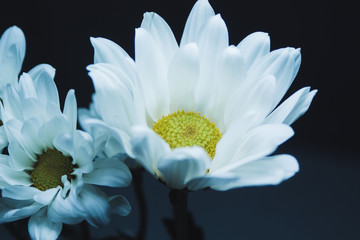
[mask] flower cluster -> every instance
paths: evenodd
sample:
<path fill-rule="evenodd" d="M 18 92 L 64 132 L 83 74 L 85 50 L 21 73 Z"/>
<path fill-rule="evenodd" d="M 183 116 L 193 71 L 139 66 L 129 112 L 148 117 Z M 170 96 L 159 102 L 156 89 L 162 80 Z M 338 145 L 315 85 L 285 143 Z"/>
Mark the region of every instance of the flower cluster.
<path fill-rule="evenodd" d="M 267 33 L 256 32 L 244 38 L 237 46 L 229 45 L 228 30 L 221 16 L 215 13 L 207 0 L 199 0 L 194 6 L 187 20 L 180 44 L 176 40 L 172 31 L 164 19 L 155 13 L 145 13 L 140 27 L 135 30 L 135 61 L 115 42 L 102 38 L 90 38 L 95 51 L 93 64 L 87 67 L 95 89 L 90 109 L 79 109 L 79 122 L 84 131 L 77 129 L 77 107 L 74 89 L 68 92 L 62 112 L 60 108 L 58 92 L 54 81 L 55 69 L 49 65 L 42 64 L 19 76 L 25 52 L 25 37 L 18 27 L 9 28 L 0 39 L 0 151 L 0 186 L 2 197 L 0 201 L 0 222 L 8 222 L 29 217 L 29 234 L 34 239 L 54 239 L 59 236 L 63 224 L 75 224 L 85 220 L 94 226 L 101 226 L 109 222 L 112 212 L 125 216 L 131 210 L 128 202 L 122 195 L 108 196 L 98 186 L 124 187 L 130 184 L 131 176 L 129 168 L 142 167 L 171 189 L 194 191 L 207 188 L 222 191 L 238 187 L 278 184 L 294 175 L 299 169 L 297 160 L 291 154 L 272 155 L 278 146 L 289 139 L 294 133 L 290 125 L 307 111 L 316 92 L 308 87 L 302 88 L 281 103 L 284 96 L 297 74 L 301 61 L 300 49 L 289 47 L 270 51 L 270 39 Z"/>

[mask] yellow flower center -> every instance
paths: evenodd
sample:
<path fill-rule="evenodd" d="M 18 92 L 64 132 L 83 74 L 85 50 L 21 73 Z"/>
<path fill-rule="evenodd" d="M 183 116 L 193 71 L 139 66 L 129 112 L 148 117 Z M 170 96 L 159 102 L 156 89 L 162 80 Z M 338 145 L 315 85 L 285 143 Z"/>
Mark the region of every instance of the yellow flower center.
<path fill-rule="evenodd" d="M 74 166 L 72 163 L 72 158 L 64 156 L 61 152 L 55 149 L 49 149 L 41 155 L 40 155 L 34 169 L 31 173 L 31 179 L 33 183 L 33 186 L 42 191 L 59 186 L 59 185 L 63 187 L 61 180 L 62 175 L 67 175 L 67 177 L 70 181 L 70 175 L 73 171 Z"/>
<path fill-rule="evenodd" d="M 200 111 L 199 113 L 189 112 L 184 112 L 184 110 L 167 115 L 169 116 L 164 116 L 156 122 L 153 126 L 153 130 L 159 135 L 170 145 L 171 149 L 188 146 L 199 146 L 205 149 L 211 158 L 214 158 L 216 146 L 222 135 L 221 134 L 218 128 L 216 128 L 214 123 L 210 122 L 205 116 L 201 116 Z"/>

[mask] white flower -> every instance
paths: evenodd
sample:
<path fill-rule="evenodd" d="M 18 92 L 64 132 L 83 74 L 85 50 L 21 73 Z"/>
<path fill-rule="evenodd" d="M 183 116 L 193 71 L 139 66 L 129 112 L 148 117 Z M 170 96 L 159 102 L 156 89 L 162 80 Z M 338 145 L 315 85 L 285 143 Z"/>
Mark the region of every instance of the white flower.
<path fill-rule="evenodd" d="M 238 187 L 273 184 L 277 184 L 295 174 L 299 168 L 296 159 L 289 155 L 280 155 L 270 156 L 278 146 L 290 138 L 294 132 L 289 125 L 306 112 L 316 92 L 307 87 L 302 88 L 277 107 L 299 70 L 301 58 L 300 49 L 286 48 L 270 51 L 270 41 L 267 33 L 259 32 L 250 34 L 236 46 L 229 46 L 227 28 L 220 15 L 216 15 L 207 0 L 198 0 L 188 18 L 180 44 L 178 45 L 170 28 L 162 18 L 154 13 L 145 13 L 141 27 L 135 30 L 135 62 L 130 58 L 121 47 L 110 41 L 102 38 L 91 38 L 95 51 L 94 64 L 88 67 L 96 92 L 93 97 L 94 107 L 92 111 L 80 110 L 80 121 L 83 127 L 92 133 L 100 130 L 109 134 L 123 146 L 121 150 L 137 160 L 144 168 L 171 188 L 196 190 L 209 187 L 218 190 L 225 190 Z M 118 145 L 114 151 L 120 151 Z"/>
<path fill-rule="evenodd" d="M 131 209 L 127 200 L 121 195 L 109 197 L 95 185 L 115 187 L 125 187 L 131 182 L 131 174 L 126 165 L 117 159 L 94 159 L 104 143 L 95 146 L 90 135 L 80 130 L 76 130 L 77 118 L 77 106 L 74 91 L 70 89 L 65 101 L 63 112 L 60 111 L 58 92 L 53 79 L 55 71 L 51 66 L 43 64 L 35 68 L 31 72 L 22 74 L 17 87 L 9 85 L 4 89 L 2 112 L 5 130 L 9 140 L 8 155 L 0 155 L 0 177 L 4 180 L 1 184 L 2 196 L 0 203 L 0 222 L 10 222 L 30 216 L 29 225 L 29 232 L 32 239 L 56 239 L 61 231 L 63 223 L 70 224 L 78 223 L 84 219 L 94 226 L 100 226 L 109 222 L 112 211 L 121 215 L 127 215 Z"/>
<path fill-rule="evenodd" d="M 8 84 L 17 84 L 19 74 L 21 69 L 25 54 L 26 43 L 24 34 L 18 27 L 14 26 L 7 29 L 3 34 L 0 39 L 0 98 L 2 98 L 2 94 L 4 87 Z M 0 122 L 0 152 L 6 147 L 8 143 L 5 132 L 2 122 Z M 0 121 L 2 120 L 0 112 Z"/>

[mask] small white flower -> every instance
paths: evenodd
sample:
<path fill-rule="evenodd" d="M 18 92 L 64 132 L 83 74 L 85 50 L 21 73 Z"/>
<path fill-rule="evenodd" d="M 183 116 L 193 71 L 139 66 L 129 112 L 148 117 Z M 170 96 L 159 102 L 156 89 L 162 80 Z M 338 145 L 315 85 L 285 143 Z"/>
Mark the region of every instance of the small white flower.
<path fill-rule="evenodd" d="M 0 98 L 2 98 L 2 94 L 4 87 L 8 84 L 17 84 L 19 74 L 21 69 L 25 54 L 26 43 L 24 34 L 18 27 L 14 26 L 7 29 L 3 34 L 0 39 Z M 6 147 L 8 143 L 5 132 L 2 122 L 1 113 L 0 114 L 0 152 Z"/>
<path fill-rule="evenodd" d="M 300 49 L 286 48 L 270 51 L 270 40 L 268 34 L 261 32 L 250 34 L 236 46 L 229 46 L 227 28 L 220 15 L 216 15 L 207 0 L 198 0 L 188 18 L 180 44 L 178 45 L 170 28 L 162 18 L 154 13 L 145 13 L 141 27 L 135 30 L 135 62 L 131 59 L 123 49 L 111 41 L 101 38 L 91 38 L 95 51 L 94 64 L 88 67 L 96 92 L 93 97 L 94 105 L 91 111 L 81 110 L 80 121 L 83 127 L 91 133 L 97 132 L 96 139 L 101 136 L 100 131 L 107 132 L 118 143 L 112 151 L 117 152 L 121 151 L 136 159 L 144 168 L 171 188 L 196 190 L 209 187 L 218 190 L 225 190 L 238 187 L 273 184 L 277 184 L 295 174 L 299 168 L 296 159 L 289 155 L 280 155 L 270 156 L 278 146 L 290 138 L 294 132 L 289 125 L 307 111 L 316 92 L 307 87 L 299 90 L 280 105 L 278 105 L 293 81 L 299 69 L 301 60 Z M 119 144 L 123 146 L 120 151 Z"/>
<path fill-rule="evenodd" d="M 61 112 L 57 88 L 53 80 L 55 71 L 51 66 L 43 64 L 36 67 L 31 72 L 22 74 L 17 87 L 8 85 L 4 91 L 1 108 L 5 130 L 9 140 L 8 155 L 0 155 L 0 170 L 2 197 L 0 201 L 0 222 L 10 222 L 30 216 L 29 225 L 29 232 L 32 239 L 56 239 L 61 231 L 63 223 L 70 224 L 78 223 L 84 219 L 94 226 L 100 226 L 109 222 L 112 211 L 121 215 L 127 215 L 131 209 L 127 200 L 121 195 L 109 197 L 95 185 L 115 187 L 125 187 L 131 182 L 131 174 L 126 165 L 117 159 L 94 159 L 104 143 L 96 145 L 89 134 L 76 129 L 77 119 L 77 104 L 73 89 L 68 92 L 65 102 L 63 112 Z"/>

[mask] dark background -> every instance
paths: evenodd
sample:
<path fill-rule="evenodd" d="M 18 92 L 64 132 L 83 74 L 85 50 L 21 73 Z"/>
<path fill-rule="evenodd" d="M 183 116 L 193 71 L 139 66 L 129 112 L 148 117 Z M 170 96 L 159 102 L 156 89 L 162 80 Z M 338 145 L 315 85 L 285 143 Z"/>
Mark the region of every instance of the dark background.
<path fill-rule="evenodd" d="M 216 13 L 220 13 L 227 25 L 230 37 L 230 43 L 235 45 L 247 35 L 255 31 L 264 31 L 270 33 L 272 50 L 287 46 L 302 47 L 302 64 L 298 75 L 289 91 L 287 97 L 305 85 L 319 90 L 309 111 L 292 126 L 297 134 L 277 151 L 293 154 L 300 163 L 300 172 L 294 177 L 278 186 L 235 189 L 225 192 L 201 191 L 190 194 L 189 205 L 197 224 L 203 227 L 206 239 L 346 239 L 358 239 L 359 233 L 360 197 L 359 180 L 360 161 L 358 152 L 359 138 L 359 101 L 358 96 L 359 68 L 358 45 L 359 19 L 356 14 L 357 5 L 352 6 L 343 1 L 328 0 L 314 1 L 259 0 L 255 1 L 221 0 L 210 1 Z M 93 50 L 89 40 L 89 36 L 108 38 L 119 44 L 133 57 L 134 53 L 134 29 L 140 26 L 143 12 L 155 11 L 167 21 L 179 42 L 188 15 L 195 1 L 144 0 L 132 1 L 109 0 L 92 1 L 17 1 L 0 4 L 0 34 L 12 25 L 18 25 L 24 32 L 28 43 L 22 71 L 28 71 L 37 64 L 48 63 L 57 69 L 56 80 L 62 103 L 69 89 L 75 89 L 79 107 L 87 107 L 90 102 L 93 86 L 85 68 L 92 63 Z M 162 217 L 171 217 L 171 207 L 167 200 L 168 190 L 149 176 L 145 175 L 145 183 L 149 212 L 148 239 L 169 239 L 161 221 Z M 91 228 L 94 236 L 103 236 L 116 233 L 116 228 L 135 234 L 137 227 L 137 209 L 132 187 L 121 190 L 133 206 L 133 212 L 127 217 L 115 217 L 108 227 L 100 230 Z M 4 228 L 0 228 L 2 239 L 11 238 Z"/>

